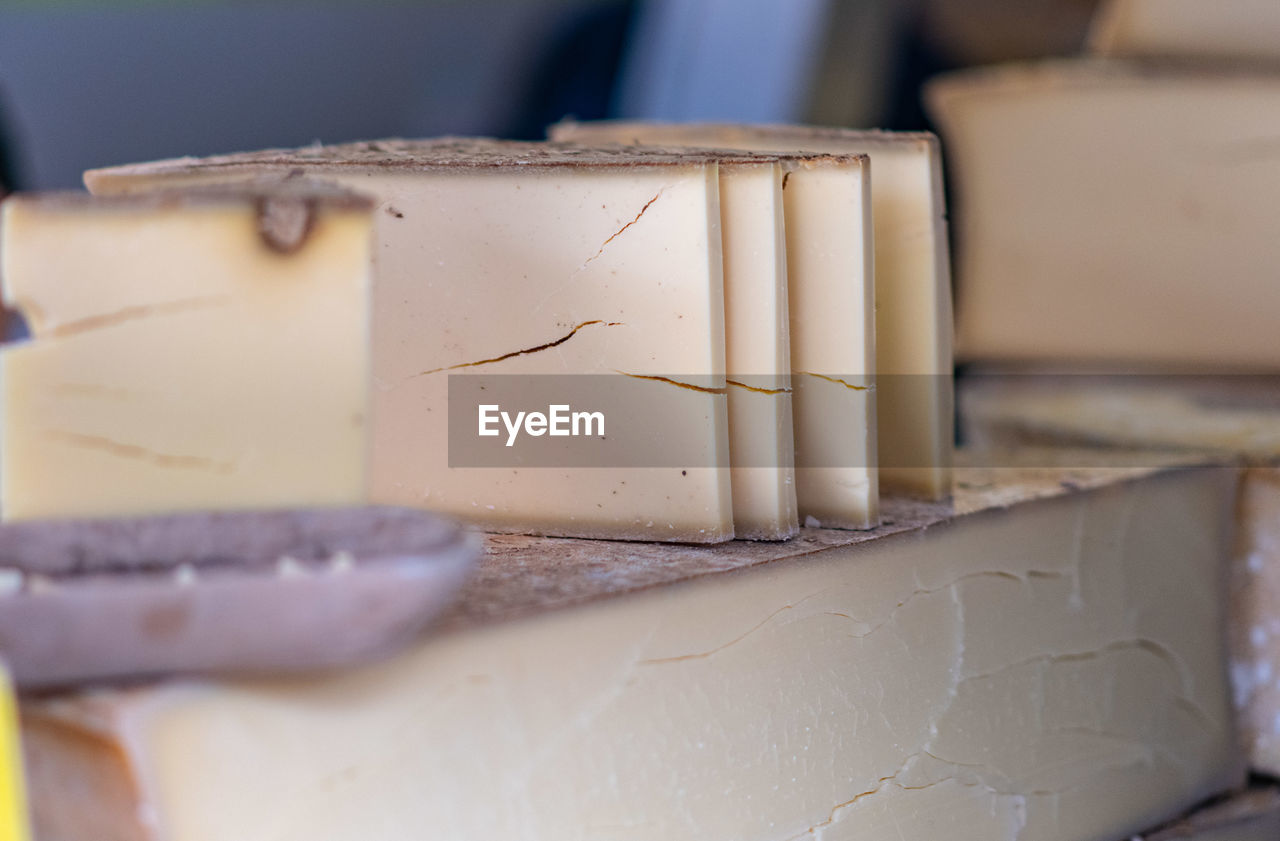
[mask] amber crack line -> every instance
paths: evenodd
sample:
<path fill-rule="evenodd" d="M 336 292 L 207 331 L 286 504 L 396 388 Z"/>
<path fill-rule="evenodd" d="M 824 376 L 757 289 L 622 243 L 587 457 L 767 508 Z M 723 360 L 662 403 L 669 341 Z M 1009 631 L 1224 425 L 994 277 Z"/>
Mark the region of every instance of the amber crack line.
<path fill-rule="evenodd" d="M 874 390 L 874 386 L 863 386 L 855 385 L 843 379 L 837 377 L 805 371 L 796 371 L 795 374 L 812 377 L 842 385 L 852 390 L 859 391 L 870 391 Z"/>
<path fill-rule="evenodd" d="M 170 315 L 209 307 L 228 301 L 230 295 L 217 295 L 196 297 L 154 304 L 136 305 L 111 312 L 87 317 L 61 325 L 48 331 L 46 335 L 53 338 L 60 338 L 112 326 L 146 317 L 161 315 Z"/>
<path fill-rule="evenodd" d="M 583 271 L 591 263 L 602 255 L 606 247 L 614 240 L 640 220 L 647 211 L 661 196 L 665 191 L 666 187 L 662 187 L 654 196 L 647 201 L 633 219 L 624 225 L 604 241 L 595 254 L 586 259 L 576 271 L 575 275 Z"/>
<path fill-rule="evenodd" d="M 607 322 L 597 319 L 582 322 L 577 325 L 567 334 L 555 340 L 540 345 L 511 352 L 492 358 L 441 367 L 420 372 L 412 377 L 420 377 L 447 371 L 480 366 L 501 362 L 511 358 L 535 353 L 557 347 L 572 339 L 580 330 L 593 325 L 601 325 L 607 327 L 622 326 L 622 322 Z"/>
<path fill-rule="evenodd" d="M 774 389 L 756 387 L 731 379 L 725 379 L 728 385 L 744 389 L 753 392 L 770 395 L 787 394 L 792 393 L 792 389 L 783 387 Z"/>
<path fill-rule="evenodd" d="M 234 464 L 196 456 L 176 455 L 161 453 L 135 445 L 118 442 L 105 437 L 72 432 L 63 430 L 47 430 L 45 435 L 78 446 L 97 450 L 121 457 L 144 460 L 165 468 L 205 470 L 224 474 L 234 472 Z"/>
<path fill-rule="evenodd" d="M 663 376 L 636 374 L 614 369 L 615 373 L 628 377 L 659 382 L 694 391 L 703 393 L 721 395 L 725 394 L 727 389 L 699 386 L 694 385 Z"/>

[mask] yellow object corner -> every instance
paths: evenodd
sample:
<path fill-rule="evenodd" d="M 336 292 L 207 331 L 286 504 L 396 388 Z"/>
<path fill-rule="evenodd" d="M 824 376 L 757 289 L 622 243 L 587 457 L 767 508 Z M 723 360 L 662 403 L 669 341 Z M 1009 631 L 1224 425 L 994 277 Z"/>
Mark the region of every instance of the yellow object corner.
<path fill-rule="evenodd" d="M 27 805 L 20 747 L 16 700 L 10 680 L 4 668 L 0 664 L 0 841 L 30 841 Z"/>

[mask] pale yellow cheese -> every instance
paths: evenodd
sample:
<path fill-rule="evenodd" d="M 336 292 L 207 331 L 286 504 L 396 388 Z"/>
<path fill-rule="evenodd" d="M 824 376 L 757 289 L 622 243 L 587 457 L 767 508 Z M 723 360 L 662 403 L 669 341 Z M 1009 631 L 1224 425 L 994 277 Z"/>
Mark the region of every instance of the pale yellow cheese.
<path fill-rule="evenodd" d="M 874 223 L 876 306 L 876 364 L 879 482 L 886 491 L 938 499 L 949 496 L 952 446 L 952 320 L 950 268 L 940 154 L 936 137 L 927 133 L 903 133 L 776 125 L 684 124 L 607 121 L 586 123 L 564 122 L 550 128 L 551 137 L 577 141 L 724 147 L 795 154 L 797 150 L 835 154 L 867 154 L 872 160 L 871 198 Z"/>
<path fill-rule="evenodd" d="M 1140 364 L 1274 369 L 1280 362 L 1274 327 L 1280 316 L 1280 287 L 1272 281 L 1280 252 L 1274 221 L 1280 209 L 1280 170 L 1273 165 L 1280 122 L 1280 75 L 1239 71 L 1195 72 L 1118 62 L 1076 61 L 1006 68 L 940 77 L 929 86 L 927 99 L 948 148 L 957 190 L 958 351 L 969 360 L 1034 361 L 1105 365 Z"/>
<path fill-rule="evenodd" d="M 490 537 L 491 556 L 450 627 L 386 664 L 307 680 L 184 682 L 42 700 L 25 711 L 32 766 L 42 769 L 35 800 L 40 829 L 89 815 L 130 841 L 337 841 L 349 839 L 663 839 L 977 841 L 1115 841 L 1176 818 L 1207 798 L 1241 784 L 1222 649 L 1222 568 L 1236 473 L 1230 470 L 1110 471 L 959 470 L 955 516 L 942 513 L 890 538 L 866 540 L 861 533 L 805 529 L 802 544 L 681 547 Z M 540 601 L 614 577 L 615 597 L 530 615 Z M 664 568 L 726 570 L 659 587 Z M 490 606 L 497 591 L 509 594 L 499 622 Z M 538 593 L 522 584 L 533 570 L 540 573 Z"/>
<path fill-rule="evenodd" d="M 95 199 L 85 196 L 12 196 L 4 202 L 1 253 L 5 303 L 25 314 L 33 339 L 0 353 L 3 382 L 3 456 L 0 460 L 4 519 L 132 514 L 177 510 L 358 504 L 365 498 L 368 451 L 370 202 L 294 192 L 288 195 L 176 195 L 161 200 Z M 280 213 L 298 238 L 296 243 L 272 240 L 270 213 Z"/>
<path fill-rule="evenodd" d="M 1280 5 L 1271 0 L 1109 0 L 1098 9 L 1090 39 L 1090 51 L 1102 55 L 1280 60 Z"/>
<path fill-rule="evenodd" d="M 85 181 L 96 193 L 123 193 L 177 183 L 206 183 L 299 171 L 376 196 L 371 499 L 376 502 L 426 507 L 461 516 L 492 529 L 577 536 L 711 542 L 733 537 L 725 384 L 724 302 L 717 170 L 714 160 L 577 154 L 530 144 L 442 141 L 372 143 L 173 161 L 88 173 Z M 500 467 L 451 467 L 448 394 L 451 374 L 531 375 L 532 388 L 546 375 L 593 375 L 629 380 L 630 391 L 682 420 L 690 464 L 524 467 L 517 459 Z M 645 417 L 614 418 L 608 424 L 644 424 Z"/>
<path fill-rule="evenodd" d="M 724 265 L 726 338 L 726 366 L 734 530 L 739 539 L 781 539 L 793 536 L 798 529 L 790 368 L 791 353 L 781 167 L 777 162 L 764 164 L 721 162 L 719 180 Z"/>
<path fill-rule="evenodd" d="M 1146 448 L 1204 453 L 1225 464 L 1242 459 L 1254 465 L 1242 480 L 1231 566 L 1230 663 L 1242 741 L 1252 768 L 1280 777 L 1280 467 L 1280 415 L 1274 378 L 1170 377 L 1166 378 L 990 375 L 960 383 L 961 428 L 970 444 L 988 451 L 990 460 L 1004 459 L 1002 453 L 1032 445 L 1123 449 Z"/>

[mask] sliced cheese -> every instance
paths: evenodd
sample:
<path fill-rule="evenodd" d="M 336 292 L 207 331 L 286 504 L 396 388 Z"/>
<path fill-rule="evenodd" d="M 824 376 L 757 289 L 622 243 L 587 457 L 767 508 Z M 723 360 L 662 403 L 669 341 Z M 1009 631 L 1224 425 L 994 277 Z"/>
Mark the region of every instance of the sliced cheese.
<path fill-rule="evenodd" d="M 1237 474 L 1234 470 L 959 470 L 955 507 L 887 500 L 894 523 L 872 533 L 807 529 L 795 543 L 689 547 L 490 536 L 488 559 L 440 632 L 388 663 L 308 680 L 169 683 L 35 700 L 24 712 L 40 838 L 61 841 L 78 819 L 122 839 L 332 841 L 357 837 L 478 839 L 723 838 L 763 841 L 791 838 L 1011 841 L 1129 838 L 1241 783 L 1222 649 L 1223 560 Z"/>
<path fill-rule="evenodd" d="M 1280 253 L 1273 221 L 1280 210 L 1280 170 L 1273 165 L 1280 122 L 1280 76 L 1245 73 L 1192 73 L 1120 63 L 1060 62 L 941 77 L 928 88 L 928 103 L 942 128 L 958 187 L 958 350 L 965 359 L 1080 363 L 1273 368 L 1280 364 L 1280 346 L 1272 339 L 1280 308 L 1280 288 L 1270 279 Z"/>
<path fill-rule="evenodd" d="M 0 661 L 0 841 L 28 841 L 30 833 L 25 776 L 22 760 L 16 700 L 11 682 L 4 665 Z"/>
<path fill-rule="evenodd" d="M 867 154 L 872 162 L 871 200 L 874 219 L 876 356 L 879 482 L 886 491 L 938 499 L 949 496 L 953 429 L 952 384 L 952 324 L 950 266 L 938 139 L 927 133 L 900 133 L 793 126 L 756 126 L 725 124 L 673 124 L 605 121 L 589 123 L 564 122 L 550 128 L 551 137 L 575 141 L 724 147 L 795 154 L 798 149 L 834 154 Z"/>
<path fill-rule="evenodd" d="M 494 529 L 575 536 L 713 542 L 733 537 L 725 384 L 724 300 L 717 170 L 715 159 L 591 154 L 527 144 L 445 140 L 433 142 L 383 142 L 162 162 L 88 173 L 85 180 L 96 193 L 132 193 L 162 184 L 207 183 L 300 171 L 377 196 L 373 337 L 372 501 L 438 509 Z M 606 419 L 605 436 L 667 417 L 682 439 L 688 463 L 646 466 L 606 463 L 600 467 L 528 465 L 514 457 L 496 467 L 452 466 L 449 427 L 451 375 L 507 375 L 554 399 L 563 377 L 591 374 L 627 381 L 628 395 L 649 413 Z M 478 403 L 464 416 L 467 429 L 476 429 Z"/>
<path fill-rule="evenodd" d="M 1280 6 L 1271 0 L 1213 0 L 1107 0 L 1098 11 L 1090 38 L 1090 50 L 1100 55 L 1280 60 Z"/>
<path fill-rule="evenodd" d="M 1245 473 L 1237 512 L 1236 541 L 1231 563 L 1230 662 L 1242 739 L 1252 768 L 1280 777 L 1280 467 L 1280 391 L 1274 378 L 1169 377 L 1161 378 L 1010 375 L 967 378 L 959 389 L 962 430 L 973 445 L 995 453 L 1033 445 L 1068 447 L 1089 446 L 1117 449 L 1147 448 L 1205 453 L 1220 461 L 1245 460 L 1254 466 Z"/>
<path fill-rule="evenodd" d="M 368 459 L 370 201 L 299 188 L 251 193 L 206 191 L 133 199 L 12 195 L 3 205 L 2 251 L 5 302 L 26 316 L 33 338 L 0 354 L 3 383 L 3 456 L 0 463 L 4 519 L 135 514 L 153 511 L 355 504 L 364 500 Z"/>

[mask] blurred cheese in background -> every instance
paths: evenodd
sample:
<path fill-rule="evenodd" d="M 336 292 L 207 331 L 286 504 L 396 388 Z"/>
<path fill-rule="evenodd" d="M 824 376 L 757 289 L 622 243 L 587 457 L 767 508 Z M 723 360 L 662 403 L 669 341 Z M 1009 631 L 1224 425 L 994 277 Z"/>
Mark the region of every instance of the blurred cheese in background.
<path fill-rule="evenodd" d="M 550 128 L 552 138 L 577 141 L 725 147 L 795 154 L 800 151 L 869 155 L 871 163 L 871 197 L 875 250 L 875 362 L 880 480 L 885 490 L 936 499 L 949 495 L 952 439 L 952 322 L 950 268 L 940 154 L 935 136 L 925 133 L 868 132 L 803 127 L 601 121 L 584 123 L 565 122 Z M 792 332 L 805 332 L 805 322 L 800 320 Z M 793 236 L 809 236 L 805 230 L 789 230 Z M 798 203 L 788 212 L 799 213 Z"/>
<path fill-rule="evenodd" d="M 1276 136 L 1280 128 L 1280 76 L 1248 71 L 1194 72 L 1113 62 L 1065 61 L 976 71 L 940 78 L 927 91 L 946 143 L 956 184 L 958 353 L 968 360 L 1273 368 L 1280 365 L 1275 326 L 1280 319 L 1280 287 L 1273 280 L 1280 253 L 1274 222 L 1280 215 L 1280 167 L 1276 166 Z"/>
<path fill-rule="evenodd" d="M 25 315 L 35 338 L 0 353 L 3 376 L 3 457 L 0 461 L 4 519 L 115 515 L 191 509 L 360 504 L 365 496 L 369 350 L 371 201 L 351 194 L 296 185 L 292 188 L 189 191 L 131 198 L 94 198 L 78 194 L 17 195 L 4 202 L 1 230 L 5 302 Z"/>
<path fill-rule="evenodd" d="M 1270 786 L 1258 786 L 1202 808 L 1164 828 L 1132 837 L 1129 841 L 1273 841 L 1280 836 L 1280 790 Z"/>
<path fill-rule="evenodd" d="M 1280 4 L 1272 0 L 1107 0 L 1099 10 L 1089 42 L 1090 51 L 1100 55 L 1186 58 L 1207 58 L 1280 60 Z"/>

